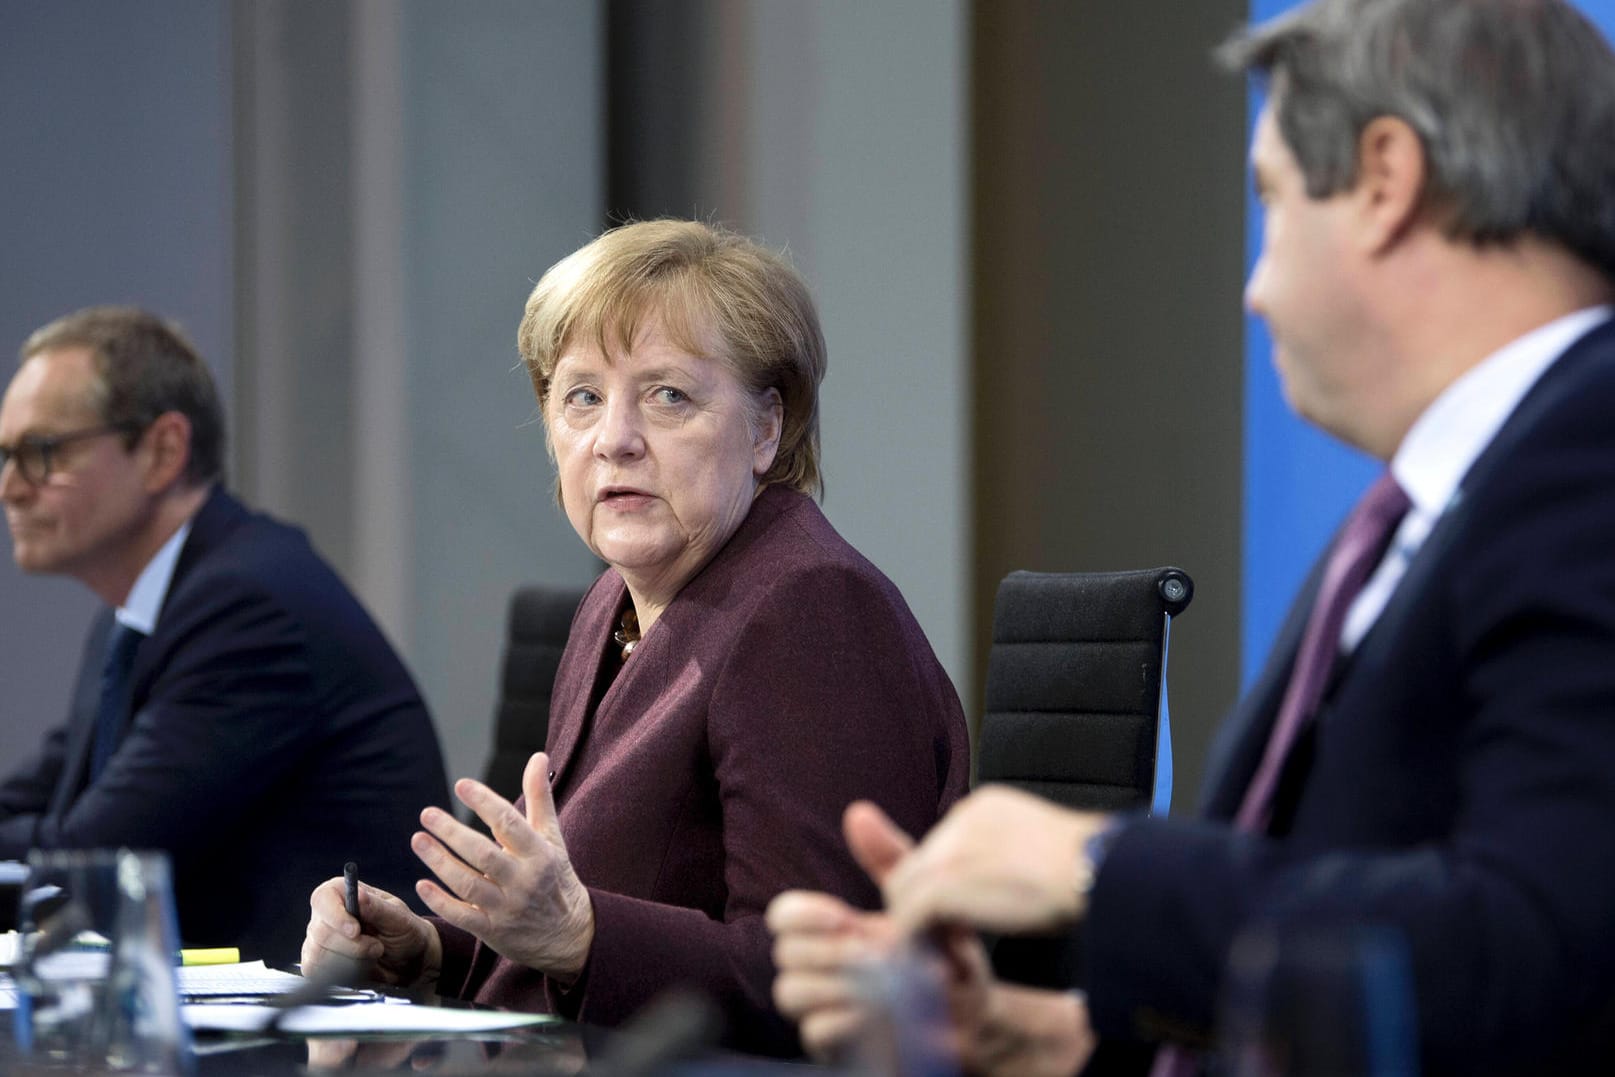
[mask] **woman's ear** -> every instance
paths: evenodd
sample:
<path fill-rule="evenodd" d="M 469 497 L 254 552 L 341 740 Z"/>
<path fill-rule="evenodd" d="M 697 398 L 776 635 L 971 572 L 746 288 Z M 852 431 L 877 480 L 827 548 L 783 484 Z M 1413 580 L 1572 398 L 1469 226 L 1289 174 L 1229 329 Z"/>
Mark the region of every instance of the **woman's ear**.
<path fill-rule="evenodd" d="M 1360 233 L 1366 252 L 1378 255 L 1393 246 L 1417 220 L 1429 171 L 1423 140 L 1405 120 L 1394 116 L 1378 116 L 1366 125 L 1359 139 L 1358 152 L 1358 180 L 1351 194 L 1357 204 Z"/>
<path fill-rule="evenodd" d="M 778 450 L 783 428 L 783 403 L 778 388 L 770 387 L 760 394 L 753 425 L 754 455 L 754 474 L 760 478 L 772 467 Z"/>

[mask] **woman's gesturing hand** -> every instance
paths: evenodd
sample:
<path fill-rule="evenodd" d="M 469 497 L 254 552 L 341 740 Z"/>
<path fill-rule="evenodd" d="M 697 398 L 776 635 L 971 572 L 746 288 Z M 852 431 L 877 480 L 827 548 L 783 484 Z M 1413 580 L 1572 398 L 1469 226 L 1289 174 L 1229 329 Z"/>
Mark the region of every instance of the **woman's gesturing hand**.
<path fill-rule="evenodd" d="M 463 778 L 455 784 L 456 795 L 490 827 L 491 840 L 439 809 L 427 808 L 420 817 L 426 832 L 413 835 L 412 849 L 440 880 L 418 882 L 417 891 L 429 908 L 443 919 L 477 936 L 502 956 L 568 982 L 583 970 L 593 941 L 594 919 L 590 895 L 572 868 L 559 827 L 548 781 L 548 758 L 544 753 L 533 754 L 523 774 L 525 813 L 480 782 Z"/>

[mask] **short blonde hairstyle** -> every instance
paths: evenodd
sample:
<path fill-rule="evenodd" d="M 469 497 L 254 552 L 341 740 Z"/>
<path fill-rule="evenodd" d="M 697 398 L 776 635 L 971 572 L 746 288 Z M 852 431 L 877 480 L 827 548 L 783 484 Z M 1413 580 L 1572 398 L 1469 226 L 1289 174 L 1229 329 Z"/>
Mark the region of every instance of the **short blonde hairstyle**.
<path fill-rule="evenodd" d="M 815 497 L 823 490 L 819 464 L 818 389 L 826 370 L 826 349 L 816 310 L 804 280 L 783 257 L 744 236 L 713 225 L 673 218 L 624 224 L 605 233 L 548 269 L 528 298 L 517 341 L 547 424 L 549 392 L 556 363 L 565 350 L 579 340 L 592 340 L 604 353 L 628 348 L 647 319 L 658 318 L 674 344 L 692 354 L 719 359 L 754 393 L 777 389 L 784 407 L 781 437 L 774 463 L 761 482 L 781 484 Z"/>

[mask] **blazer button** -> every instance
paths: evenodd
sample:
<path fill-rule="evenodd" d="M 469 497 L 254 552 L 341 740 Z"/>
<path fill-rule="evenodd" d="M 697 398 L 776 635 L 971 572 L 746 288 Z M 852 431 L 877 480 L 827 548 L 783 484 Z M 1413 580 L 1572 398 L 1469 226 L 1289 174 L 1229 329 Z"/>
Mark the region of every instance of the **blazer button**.
<path fill-rule="evenodd" d="M 548 782 L 553 783 L 556 776 L 556 771 L 552 769 L 548 771 Z"/>

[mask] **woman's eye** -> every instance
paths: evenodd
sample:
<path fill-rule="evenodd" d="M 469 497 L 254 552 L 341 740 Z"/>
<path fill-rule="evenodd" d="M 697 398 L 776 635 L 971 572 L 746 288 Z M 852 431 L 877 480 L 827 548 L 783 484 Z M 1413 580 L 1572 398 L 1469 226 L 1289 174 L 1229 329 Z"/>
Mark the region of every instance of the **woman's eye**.
<path fill-rule="evenodd" d="M 657 387 L 654 392 L 653 397 L 657 403 L 668 405 L 679 405 L 689 400 L 688 395 L 678 388 L 667 386 Z"/>
<path fill-rule="evenodd" d="M 564 404 L 568 406 L 593 406 L 600 403 L 601 398 L 594 390 L 586 388 L 575 388 L 567 393 L 563 399 Z"/>

